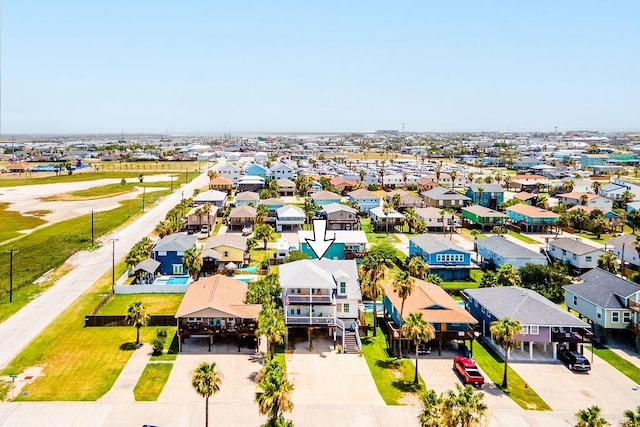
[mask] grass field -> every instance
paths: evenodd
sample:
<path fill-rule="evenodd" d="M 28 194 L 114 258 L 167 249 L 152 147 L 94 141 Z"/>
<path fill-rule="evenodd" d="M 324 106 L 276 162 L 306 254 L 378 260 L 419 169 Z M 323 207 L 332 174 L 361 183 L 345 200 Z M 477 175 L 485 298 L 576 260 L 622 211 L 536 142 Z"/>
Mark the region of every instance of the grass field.
<path fill-rule="evenodd" d="M 98 399 L 110 389 L 124 366 L 132 354 L 136 331 L 134 327 L 104 327 L 84 328 L 84 316 L 92 310 L 109 290 L 111 277 L 110 273 L 102 277 L 96 285 L 84 294 L 48 326 L 2 371 L 2 375 L 19 373 L 29 367 L 43 366 L 43 375 L 24 387 L 28 394 L 18 396 L 16 400 L 35 401 L 90 401 Z M 142 341 L 149 342 L 154 338 L 159 328 L 143 327 L 140 332 Z M 122 271 L 125 266 L 118 266 Z"/>
<path fill-rule="evenodd" d="M 135 301 L 141 301 L 147 308 L 148 314 L 159 315 L 174 315 L 183 298 L 184 294 L 137 294 L 133 295 L 114 295 L 97 314 L 102 315 L 126 315 L 129 304 Z"/>
<path fill-rule="evenodd" d="M 509 365 L 508 370 L 508 388 L 503 390 L 510 398 L 525 410 L 552 411 L 549 406 L 530 386 L 526 386 L 524 381 Z M 502 382 L 504 369 L 504 362 L 490 350 L 483 345 L 475 345 L 473 348 L 473 356 L 477 363 L 488 376 L 493 383 L 500 388 Z"/>
<path fill-rule="evenodd" d="M 141 375 L 134 389 L 134 396 L 136 401 L 156 401 L 163 389 L 168 379 L 174 363 L 148 363 Z"/>
<path fill-rule="evenodd" d="M 19 186 L 43 184 L 90 181 L 101 179 L 126 178 L 138 178 L 139 172 L 131 172 L 119 171 L 115 172 L 99 171 L 97 172 L 90 172 L 78 173 L 71 175 L 39 175 L 36 173 L 29 175 L 23 175 L 20 177 L 0 179 L 0 187 Z M 165 173 L 169 171 L 160 171 L 156 173 Z M 144 174 L 149 175 L 153 174 L 151 171 Z M 184 179 L 184 174 L 180 178 Z"/>
<path fill-rule="evenodd" d="M 538 241 L 529 237 L 513 231 L 509 229 L 508 234 L 511 236 L 526 243 L 531 244 L 539 244 L 542 243 Z"/>
<path fill-rule="evenodd" d="M 43 198 L 46 201 L 65 201 L 88 200 L 110 197 L 116 196 L 134 191 L 136 186 L 144 186 L 145 184 L 124 183 L 126 184 L 118 183 L 94 187 L 92 187 L 87 189 L 74 191 L 67 193 L 62 193 Z"/>
<path fill-rule="evenodd" d="M 361 221 L 362 228 L 366 235 L 369 243 L 377 244 L 383 241 L 386 241 L 390 243 L 400 243 L 399 237 L 396 237 L 391 231 L 388 235 L 386 232 L 374 232 L 370 231 L 371 229 L 370 218 L 362 218 Z"/>
<path fill-rule="evenodd" d="M 21 214 L 20 212 L 8 210 L 9 204 L 7 203 L 0 203 L 0 217 L 3 219 L 0 222 L 0 243 L 20 236 L 19 230 L 26 230 L 34 228 L 47 222 L 35 216 Z"/>
<path fill-rule="evenodd" d="M 456 289 L 475 288 L 479 287 L 480 282 L 484 273 L 479 269 L 474 269 L 470 271 L 470 275 L 471 281 L 446 281 L 441 284 L 444 289 Z"/>
<path fill-rule="evenodd" d="M 418 394 L 426 390 L 424 382 L 419 375 L 419 385 L 413 384 L 413 380 L 415 371 L 415 366 L 410 359 L 398 359 L 394 356 L 389 356 L 386 350 L 386 341 L 381 329 L 378 327 L 378 337 L 369 336 L 362 338 L 362 351 L 372 375 L 379 393 L 387 405 L 403 405 L 402 401 L 406 394 Z M 370 325 L 373 322 L 372 315 L 368 315 L 367 321 Z"/>
<path fill-rule="evenodd" d="M 637 384 L 640 384 L 640 368 L 620 356 L 608 348 L 596 344 L 593 349 L 593 352 L 612 366 L 629 378 Z M 591 346 L 586 346 L 585 349 L 591 350 Z"/>

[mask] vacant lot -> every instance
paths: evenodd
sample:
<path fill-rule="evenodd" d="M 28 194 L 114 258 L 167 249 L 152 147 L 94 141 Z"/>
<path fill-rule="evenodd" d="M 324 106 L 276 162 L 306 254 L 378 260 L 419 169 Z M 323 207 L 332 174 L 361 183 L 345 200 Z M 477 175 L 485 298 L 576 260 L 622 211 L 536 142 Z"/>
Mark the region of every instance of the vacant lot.
<path fill-rule="evenodd" d="M 129 304 L 135 301 L 141 301 L 147 308 L 148 313 L 156 315 L 171 315 L 175 314 L 179 305 L 183 298 L 184 294 L 137 294 L 133 295 L 114 295 L 97 314 L 102 315 L 126 315 Z"/>

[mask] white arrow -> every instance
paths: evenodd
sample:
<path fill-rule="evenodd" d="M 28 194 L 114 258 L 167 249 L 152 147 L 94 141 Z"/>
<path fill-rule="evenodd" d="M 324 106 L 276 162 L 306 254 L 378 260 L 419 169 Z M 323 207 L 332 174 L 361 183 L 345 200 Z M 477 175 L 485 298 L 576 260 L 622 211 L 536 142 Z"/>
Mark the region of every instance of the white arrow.
<path fill-rule="evenodd" d="M 328 221 L 323 219 L 313 219 L 313 229 L 314 235 L 313 239 L 309 238 L 305 239 L 308 244 L 318 259 L 322 259 L 329 247 L 334 242 L 335 238 L 327 239 L 326 236 L 326 230 Z"/>

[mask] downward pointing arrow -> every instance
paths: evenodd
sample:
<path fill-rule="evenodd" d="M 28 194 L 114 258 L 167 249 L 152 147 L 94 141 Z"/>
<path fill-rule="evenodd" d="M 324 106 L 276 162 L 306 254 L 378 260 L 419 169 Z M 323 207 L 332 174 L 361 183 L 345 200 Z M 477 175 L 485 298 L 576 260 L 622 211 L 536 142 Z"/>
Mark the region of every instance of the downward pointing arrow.
<path fill-rule="evenodd" d="M 328 221 L 321 219 L 313 219 L 313 231 L 314 235 L 313 239 L 309 238 L 305 239 L 308 244 L 318 259 L 321 259 L 329 248 L 336 238 L 326 239 L 326 230 Z"/>

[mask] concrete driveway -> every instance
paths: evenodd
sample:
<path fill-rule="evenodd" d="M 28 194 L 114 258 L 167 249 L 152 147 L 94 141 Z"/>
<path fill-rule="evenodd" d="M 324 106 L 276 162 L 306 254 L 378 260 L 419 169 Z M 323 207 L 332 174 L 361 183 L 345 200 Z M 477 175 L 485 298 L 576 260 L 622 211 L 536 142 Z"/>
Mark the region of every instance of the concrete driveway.
<path fill-rule="evenodd" d="M 594 355 L 591 372 L 587 373 L 581 373 L 570 371 L 564 364 L 558 363 L 541 364 L 513 363 L 509 365 L 556 411 L 564 411 L 572 413 L 596 404 L 601 407 L 603 414 L 610 422 L 615 423 L 621 419 L 624 411 L 628 409 L 634 410 L 640 403 L 640 391 L 638 385 L 607 363 L 598 357 Z M 591 354 L 585 351 L 585 356 L 591 359 Z"/>

